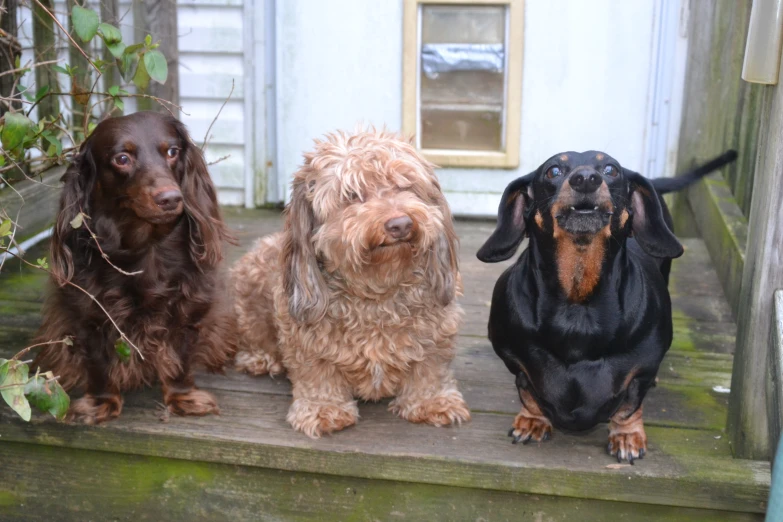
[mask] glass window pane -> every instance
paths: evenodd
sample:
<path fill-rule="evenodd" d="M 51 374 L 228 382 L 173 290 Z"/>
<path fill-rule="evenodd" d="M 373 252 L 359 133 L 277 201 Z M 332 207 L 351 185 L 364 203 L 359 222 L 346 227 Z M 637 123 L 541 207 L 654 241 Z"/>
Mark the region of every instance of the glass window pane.
<path fill-rule="evenodd" d="M 495 6 L 422 5 L 422 11 L 420 90 L 419 94 L 421 147 L 427 149 L 480 150 L 502 151 L 504 131 L 505 50 L 506 6 Z"/>
<path fill-rule="evenodd" d="M 503 44 L 505 39 L 505 6 L 470 6 L 442 5 L 423 5 L 422 10 L 422 44 L 451 43 L 488 44 Z"/>
<path fill-rule="evenodd" d="M 501 112 L 490 108 L 483 110 L 480 106 L 473 110 L 463 110 L 453 107 L 442 108 L 422 109 L 421 120 L 422 129 L 421 147 L 425 149 L 485 150 L 500 150 L 502 145 L 502 129 Z"/>

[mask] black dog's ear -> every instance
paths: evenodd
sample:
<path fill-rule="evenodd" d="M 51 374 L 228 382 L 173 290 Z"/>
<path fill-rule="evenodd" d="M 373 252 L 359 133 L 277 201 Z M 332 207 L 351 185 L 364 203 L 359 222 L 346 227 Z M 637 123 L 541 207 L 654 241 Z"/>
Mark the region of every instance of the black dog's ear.
<path fill-rule="evenodd" d="M 483 262 L 492 263 L 506 260 L 513 256 L 525 236 L 525 212 L 527 208 L 529 196 L 528 189 L 537 171 L 535 171 L 513 181 L 505 190 L 501 199 L 498 210 L 498 221 L 496 229 L 490 237 L 478 251 L 476 256 Z"/>
<path fill-rule="evenodd" d="M 59 210 L 56 219 L 50 244 L 51 270 L 58 285 L 62 286 L 71 280 L 74 271 L 72 250 L 75 246 L 74 237 L 79 231 L 70 224 L 74 219 L 81 212 L 89 216 L 91 212 L 90 203 L 90 195 L 95 184 L 97 172 L 91 149 L 91 142 L 89 138 L 82 146 L 78 154 L 74 156 L 61 181 L 64 185 L 61 193 Z"/>
<path fill-rule="evenodd" d="M 629 182 L 630 200 L 630 206 L 632 210 L 632 230 L 634 236 L 644 251 L 651 256 L 659 258 L 677 258 L 683 254 L 684 248 L 672 232 L 664 219 L 663 208 L 658 194 L 649 180 L 640 174 L 626 170 L 625 175 Z"/>

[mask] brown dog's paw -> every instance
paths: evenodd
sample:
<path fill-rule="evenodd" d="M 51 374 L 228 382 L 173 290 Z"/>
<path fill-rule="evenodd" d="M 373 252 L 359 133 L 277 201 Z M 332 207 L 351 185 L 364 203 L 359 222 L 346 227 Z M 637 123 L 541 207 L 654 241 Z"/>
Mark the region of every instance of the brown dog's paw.
<path fill-rule="evenodd" d="M 532 440 L 538 442 L 550 440 L 552 431 L 552 424 L 547 418 L 541 415 L 532 415 L 524 406 L 516 417 L 510 430 L 507 436 L 512 437 L 512 444 L 522 443 L 523 445 L 528 443 Z"/>
<path fill-rule="evenodd" d="M 175 415 L 184 416 L 202 416 L 210 414 L 219 414 L 220 412 L 217 402 L 213 395 L 205 391 L 194 388 L 185 392 L 173 392 L 164 394 L 164 401 L 169 411 Z"/>
<path fill-rule="evenodd" d="M 91 394 L 85 394 L 83 397 L 73 402 L 70 408 L 66 419 L 68 422 L 79 423 L 87 425 L 96 425 L 118 417 L 122 411 L 123 403 L 122 396 L 113 394 L 109 395 L 95 396 Z"/>
<path fill-rule="evenodd" d="M 267 353 L 253 353 L 244 351 L 238 353 L 235 358 L 235 366 L 236 370 L 256 376 L 260 376 L 268 374 L 273 377 L 280 374 L 284 373 L 285 370 L 282 364 L 274 357 Z"/>
<path fill-rule="evenodd" d="M 318 438 L 323 435 L 338 431 L 355 424 L 358 418 L 358 408 L 355 401 L 340 403 L 332 403 L 320 401 L 312 401 L 305 399 L 297 399 L 292 403 L 287 416 L 287 420 L 295 430 L 300 431 L 312 438 Z"/>
<path fill-rule="evenodd" d="M 469 421 L 471 417 L 468 407 L 459 391 L 454 390 L 440 395 L 409 404 L 396 400 L 391 403 L 389 409 L 402 418 L 414 423 L 426 423 L 438 427 L 451 425 Z"/>

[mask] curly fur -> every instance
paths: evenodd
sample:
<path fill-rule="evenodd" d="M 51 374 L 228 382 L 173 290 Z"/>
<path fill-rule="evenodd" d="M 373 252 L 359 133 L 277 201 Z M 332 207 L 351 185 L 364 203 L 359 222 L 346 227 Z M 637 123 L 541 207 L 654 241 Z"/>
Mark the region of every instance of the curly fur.
<path fill-rule="evenodd" d="M 39 342 L 71 338 L 73 346 L 62 344 L 49 345 L 40 352 L 33 365 L 55 372 L 66 389 L 83 389 L 86 394 L 71 405 L 70 419 L 92 425 L 118 416 L 122 409 L 122 392 L 162 381 L 165 403 L 173 413 L 199 415 L 217 412 L 215 400 L 207 393 L 194 389 L 192 371 L 197 364 L 218 372 L 235 352 L 234 327 L 218 272 L 223 241 L 229 237 L 219 211 L 215 190 L 200 150 L 191 141 L 183 125 L 175 119 L 152 113 L 138 113 L 102 122 L 86 142 L 63 177 L 64 187 L 51 246 L 53 279 L 44 307 L 43 324 L 37 336 Z M 69 280 L 96 297 L 144 356 L 132 351 L 129 362 L 122 362 L 114 346 L 120 335 L 102 310 L 86 295 L 69 284 Z M 88 222 L 109 261 L 128 272 L 141 271 L 138 275 L 123 275 L 105 260 L 86 227 L 75 228 L 69 223 L 80 211 L 89 216 Z M 174 210 L 166 210 L 155 203 L 154 195 L 170 190 L 181 192 L 182 202 Z M 133 160 L 125 167 L 114 163 L 119 153 L 127 153 Z M 174 159 L 166 155 L 172 146 L 178 151 Z"/>
<path fill-rule="evenodd" d="M 351 425 L 358 420 L 357 398 L 370 401 L 394 396 L 390 409 L 407 420 L 440 426 L 467 421 L 471 417 L 450 370 L 462 311 L 455 298 L 461 290 L 457 253 L 458 244 L 450 212 L 432 167 L 409 143 L 388 132 L 371 130 L 350 135 L 341 131 L 315 143 L 315 150 L 305 155 L 305 163 L 295 175 L 283 233 L 264 238 L 231 269 L 239 336 L 238 368 L 256 375 L 286 372 L 293 385 L 294 400 L 287 417 L 293 427 L 313 438 Z M 386 222 L 404 215 L 413 220 L 409 238 L 395 239 L 385 229 Z"/>

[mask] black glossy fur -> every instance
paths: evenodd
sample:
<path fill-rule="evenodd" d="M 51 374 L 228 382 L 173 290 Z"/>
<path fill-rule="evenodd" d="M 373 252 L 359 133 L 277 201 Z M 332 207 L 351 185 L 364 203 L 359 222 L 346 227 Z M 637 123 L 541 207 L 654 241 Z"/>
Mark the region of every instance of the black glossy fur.
<path fill-rule="evenodd" d="M 591 151 L 559 153 L 542 164 L 537 170 L 512 182 L 504 192 L 499 208 L 497 229 L 477 253 L 483 262 L 496 262 L 511 258 L 526 235 L 531 240 L 514 265 L 504 272 L 494 288 L 488 334 L 495 351 L 514 375 L 523 403 L 532 399 L 555 427 L 567 430 L 587 430 L 621 412 L 626 419 L 639 409 L 648 390 L 654 383 L 658 368 L 672 341 L 672 310 L 667 286 L 671 259 L 680 256 L 684 250 L 673 234 L 671 217 L 660 193 L 679 190 L 735 159 L 734 150 L 678 178 L 650 180 L 625 168 L 607 154 Z M 642 448 L 636 457 L 645 455 Z"/>

